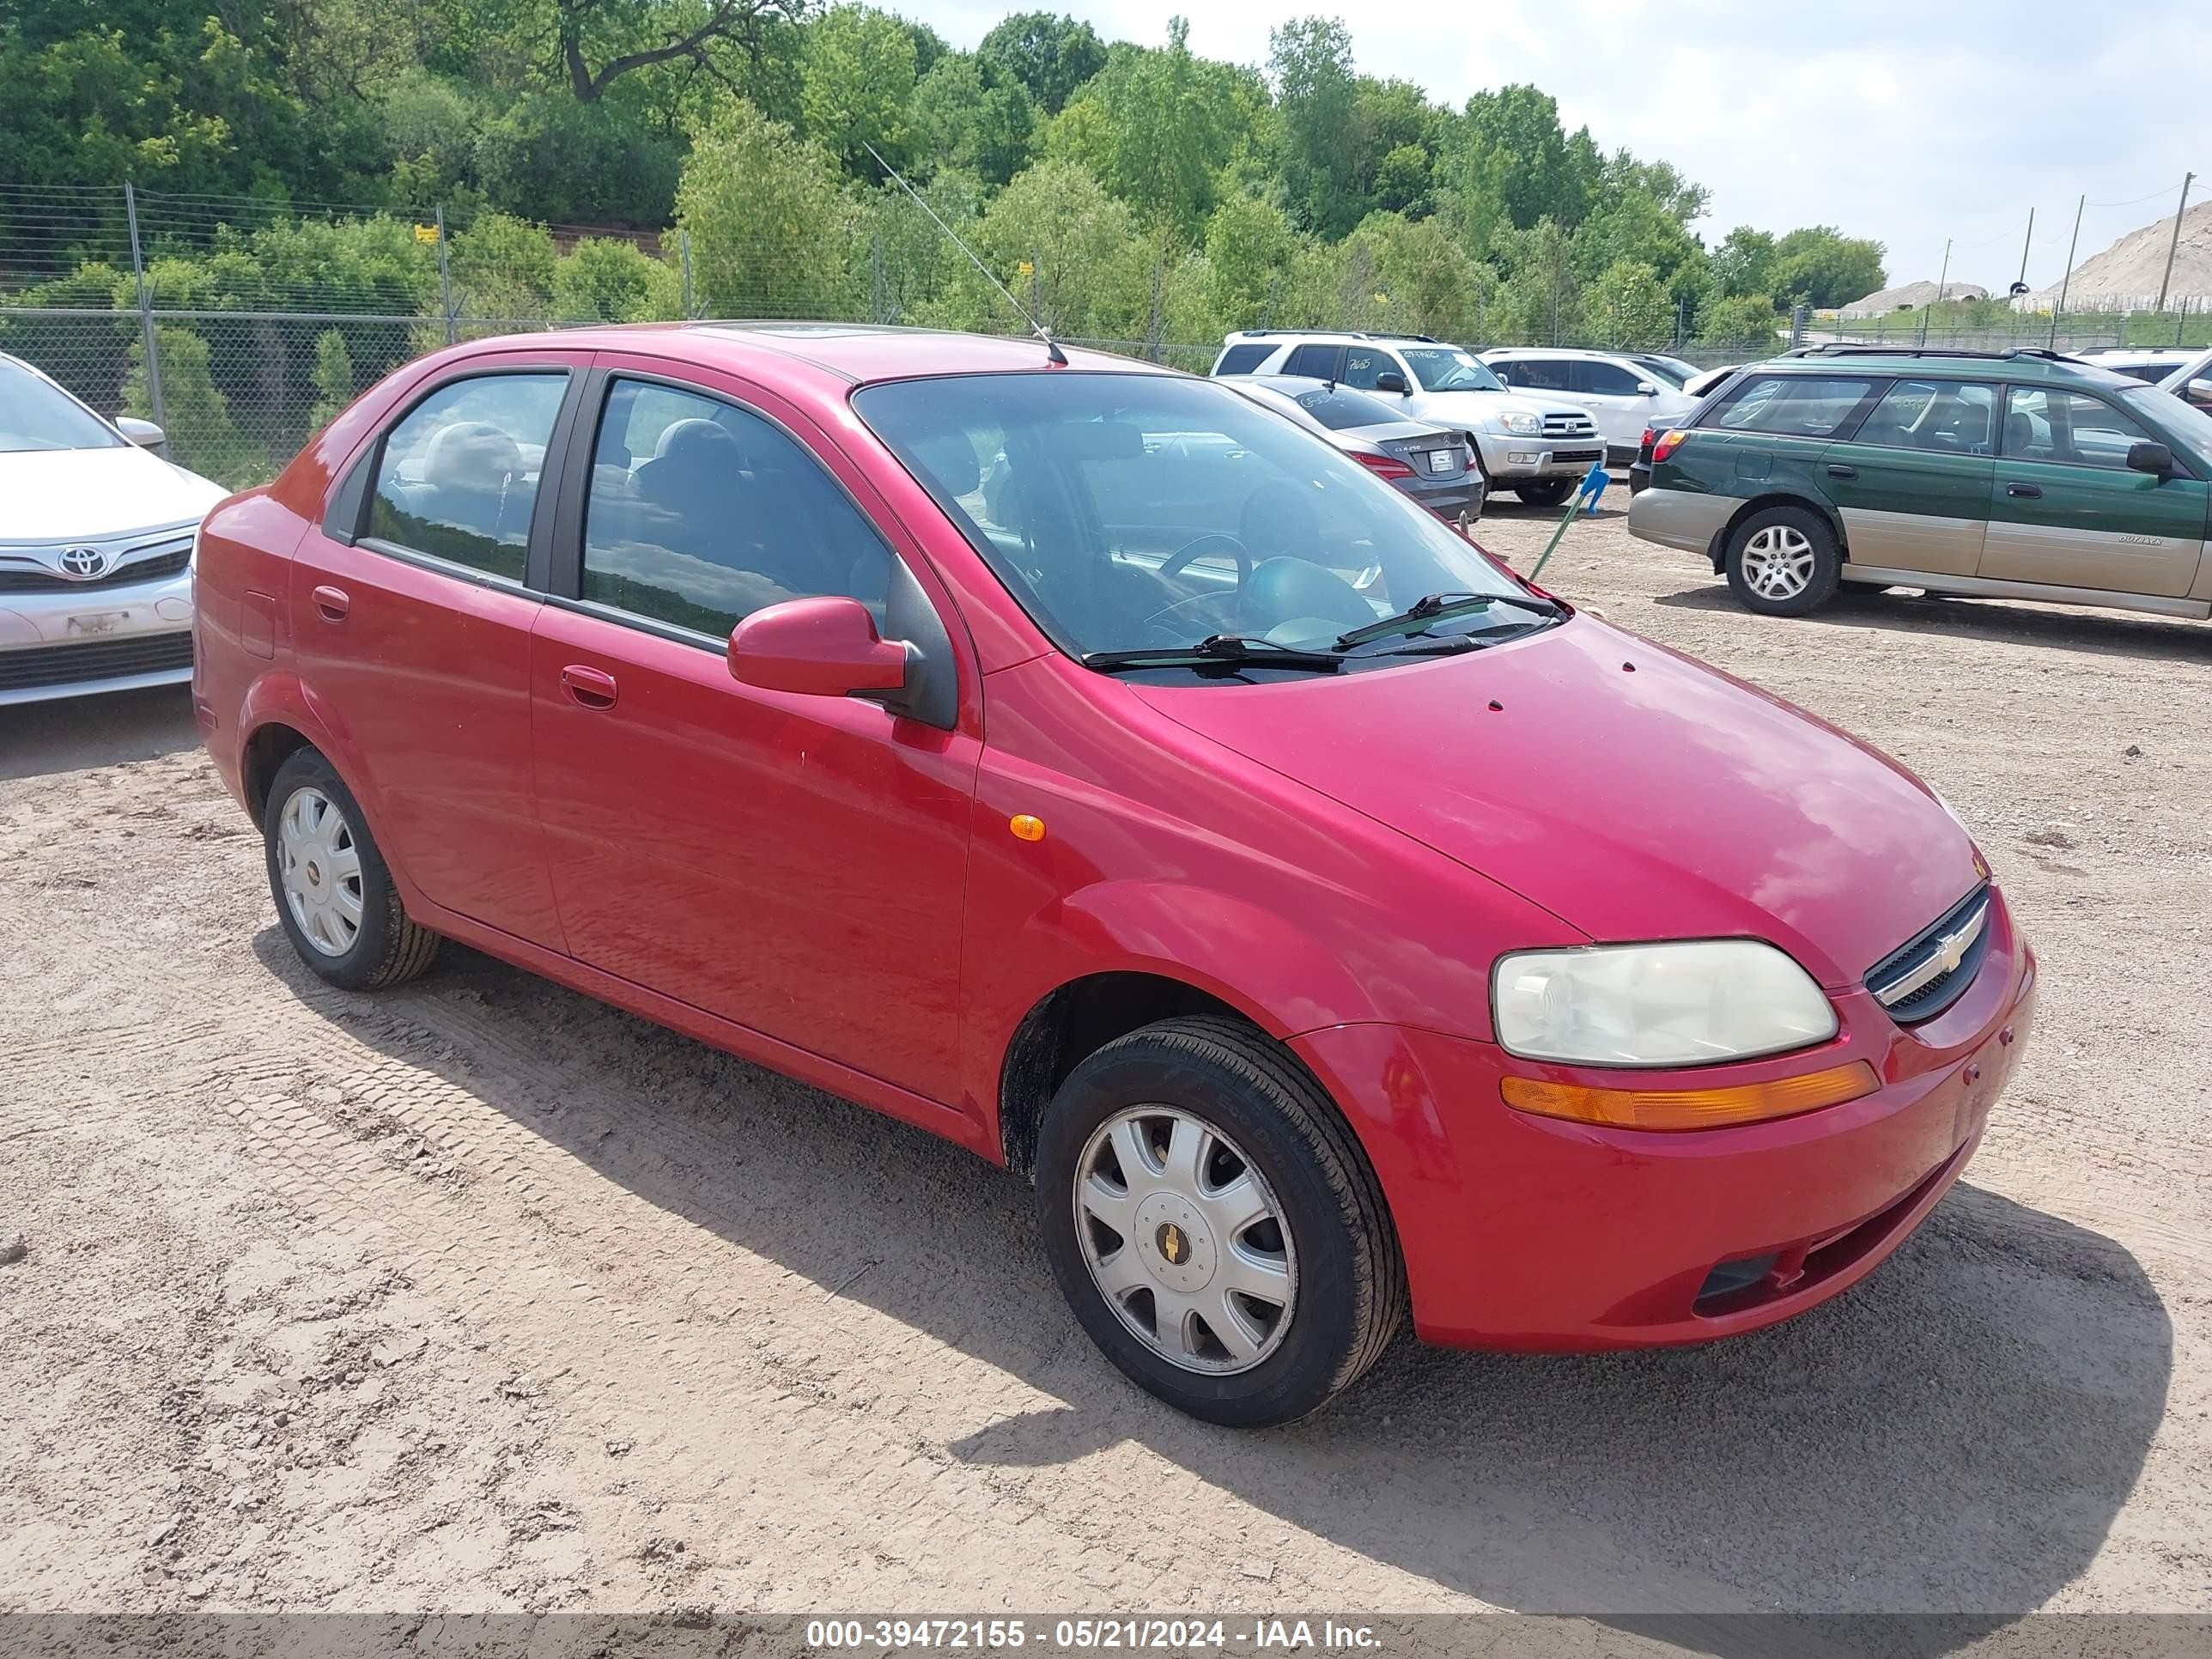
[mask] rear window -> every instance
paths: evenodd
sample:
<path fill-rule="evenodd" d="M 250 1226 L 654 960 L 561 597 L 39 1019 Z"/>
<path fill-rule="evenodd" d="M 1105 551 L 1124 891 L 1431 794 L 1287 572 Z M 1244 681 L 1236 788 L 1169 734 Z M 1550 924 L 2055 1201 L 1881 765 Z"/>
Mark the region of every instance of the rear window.
<path fill-rule="evenodd" d="M 1276 348 L 1269 344 L 1241 343 L 1229 347 L 1215 367 L 1213 373 L 1218 375 L 1231 375 L 1249 374 L 1256 369 Z"/>
<path fill-rule="evenodd" d="M 1749 376 L 1709 424 L 1723 429 L 1812 438 L 1830 437 L 1841 428 L 1872 392 L 1877 382 L 1865 378 L 1767 374 Z"/>
<path fill-rule="evenodd" d="M 1365 394 L 1340 386 L 1333 389 L 1316 389 L 1298 395 L 1294 401 L 1318 422 L 1334 431 L 1399 422 L 1403 419 L 1402 413 Z"/>

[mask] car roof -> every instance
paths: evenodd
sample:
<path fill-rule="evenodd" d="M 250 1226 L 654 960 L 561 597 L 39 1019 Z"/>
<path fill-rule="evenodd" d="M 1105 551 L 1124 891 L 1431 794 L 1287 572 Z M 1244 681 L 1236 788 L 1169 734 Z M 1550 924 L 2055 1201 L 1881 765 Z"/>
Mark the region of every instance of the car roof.
<path fill-rule="evenodd" d="M 681 343 L 684 357 L 702 366 L 738 370 L 764 353 L 854 386 L 897 380 L 961 374 L 1075 369 L 1083 371 L 1178 375 L 1183 372 L 1119 355 L 1062 344 L 1066 369 L 1053 368 L 1045 342 L 1032 337 L 987 336 L 955 331 L 839 322 L 714 321 L 630 325 L 560 331 L 557 334 L 514 337 L 476 343 L 510 349 L 520 343 L 583 349 L 630 350 Z"/>
<path fill-rule="evenodd" d="M 1243 343 L 1379 343 L 1391 345 L 1434 345 L 1444 343 L 1431 337 L 1418 334 L 1381 333 L 1346 331 L 1282 329 L 1236 331 L 1224 337 L 1224 346 Z"/>
<path fill-rule="evenodd" d="M 2119 387 L 2142 384 L 2082 360 L 2033 349 L 1984 352 L 1958 349 L 1844 346 L 1805 348 L 1785 356 L 1744 366 L 1747 370 L 1833 374 L 1841 368 L 1893 375 L 1934 375 L 1945 378 L 1978 379 L 2001 378 L 2014 383 L 2049 383 Z"/>
<path fill-rule="evenodd" d="M 1591 349 L 1561 347 L 1520 346 L 1486 348 L 1478 355 L 1486 359 L 1494 356 L 1540 356 L 1607 361 L 1635 361 L 1635 354 Z"/>

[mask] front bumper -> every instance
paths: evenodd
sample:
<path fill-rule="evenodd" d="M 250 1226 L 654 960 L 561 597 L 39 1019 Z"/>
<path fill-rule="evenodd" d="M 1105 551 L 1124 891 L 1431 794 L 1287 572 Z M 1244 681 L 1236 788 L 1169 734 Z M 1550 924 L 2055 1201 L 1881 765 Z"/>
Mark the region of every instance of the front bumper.
<path fill-rule="evenodd" d="M 191 678 L 192 574 L 189 569 L 150 581 L 0 592 L 0 706 L 101 692 L 187 683 Z"/>
<path fill-rule="evenodd" d="M 1836 994 L 1844 1030 L 1820 1050 L 1723 1068 L 1745 1082 L 1867 1059 L 1882 1086 L 1862 1099 L 1777 1121 L 1680 1134 L 1626 1131 L 1531 1116 L 1503 1105 L 1500 1077 L 1533 1069 L 1491 1044 L 1385 1025 L 1342 1026 L 1300 1036 L 1292 1044 L 1346 1109 L 1377 1169 L 1404 1252 L 1418 1334 L 1443 1345 L 1522 1351 L 1586 1351 L 1701 1342 L 1753 1329 L 1799 1314 L 1856 1283 L 1895 1249 L 1942 1198 L 1978 1146 L 1990 1109 L 2016 1065 L 2032 1024 L 2036 979 L 2033 956 L 2001 913 L 1990 953 L 1969 992 L 1944 1013 L 1910 1030 L 1898 1029 L 1863 989 Z M 1717 1080 L 1706 1073 L 1649 1078 L 1655 1089 Z M 1547 1075 L 1616 1083 L 1620 1075 L 1536 1067 Z"/>
<path fill-rule="evenodd" d="M 1583 476 L 1604 456 L 1606 446 L 1602 435 L 1594 433 L 1570 437 L 1525 437 L 1486 434 L 1475 434 L 1484 469 L 1493 484 L 1511 480 Z"/>

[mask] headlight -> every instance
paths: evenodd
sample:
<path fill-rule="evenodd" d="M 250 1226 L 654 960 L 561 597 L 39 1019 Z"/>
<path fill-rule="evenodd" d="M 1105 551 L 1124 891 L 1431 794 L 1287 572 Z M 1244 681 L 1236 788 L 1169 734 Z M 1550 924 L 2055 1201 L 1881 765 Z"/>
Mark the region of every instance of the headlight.
<path fill-rule="evenodd" d="M 1766 943 L 1746 940 L 1717 940 L 1525 952 L 1504 956 L 1494 967 L 1492 988 L 1498 1040 L 1509 1053 L 1532 1059 L 1604 1066 L 1691 1066 L 1790 1050 L 1826 1040 L 1838 1030 L 1833 1006 L 1813 979 L 1784 952 Z"/>
<path fill-rule="evenodd" d="M 1526 413 L 1507 412 L 1499 416 L 1501 425 L 1506 432 L 1518 435 L 1537 435 L 1540 430 L 1540 420 L 1539 416 Z"/>

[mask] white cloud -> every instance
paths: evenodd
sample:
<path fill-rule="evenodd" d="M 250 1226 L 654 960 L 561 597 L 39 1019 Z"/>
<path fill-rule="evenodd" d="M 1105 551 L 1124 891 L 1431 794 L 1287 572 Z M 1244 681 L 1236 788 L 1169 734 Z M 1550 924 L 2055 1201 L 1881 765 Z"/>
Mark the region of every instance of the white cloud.
<path fill-rule="evenodd" d="M 1310 9 L 1346 15 L 1362 70 L 1411 80 L 1447 103 L 1510 82 L 1533 82 L 1556 97 L 1569 129 L 1587 124 L 1601 146 L 1669 161 L 1713 191 L 1709 245 L 1740 222 L 1775 230 L 1824 222 L 1885 243 L 1893 281 L 1934 278 L 1952 237 L 1952 275 L 2002 291 L 2017 272 L 2029 208 L 2038 210 L 2027 279 L 2055 282 L 2063 268 L 2077 197 L 2087 193 L 2079 257 L 2086 258 L 2132 228 L 2170 213 L 2185 170 L 2201 173 L 2195 201 L 2212 197 L 2212 128 L 2196 117 L 2212 76 L 2212 6 L 2204 0 L 2147 0 L 2105 14 L 2072 1 L 1868 0 L 1818 10 L 1755 0 L 1567 0 L 1446 8 L 1331 6 L 1322 0 Z M 1161 42 L 1170 15 L 1190 16 L 1192 49 L 1209 56 L 1263 64 L 1270 26 L 1305 9 L 1238 0 L 1059 0 L 1108 38 Z M 945 0 L 890 0 L 968 47 L 1015 5 Z"/>

